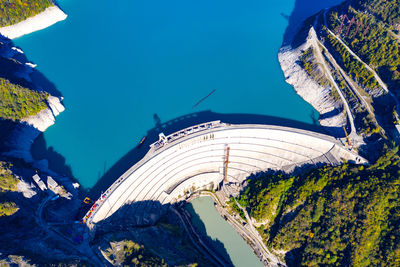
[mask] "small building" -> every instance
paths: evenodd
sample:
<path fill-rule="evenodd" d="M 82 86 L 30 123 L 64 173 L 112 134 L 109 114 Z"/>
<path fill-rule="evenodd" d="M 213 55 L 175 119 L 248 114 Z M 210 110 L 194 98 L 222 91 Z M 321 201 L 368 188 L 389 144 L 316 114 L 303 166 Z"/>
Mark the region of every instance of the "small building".
<path fill-rule="evenodd" d="M 50 190 L 54 191 L 58 186 L 57 182 L 50 176 L 47 176 L 47 186 Z"/>
<path fill-rule="evenodd" d="M 47 189 L 47 188 L 45 184 L 41 179 L 38 174 L 35 174 L 32 178 L 42 191 L 48 190 Z"/>

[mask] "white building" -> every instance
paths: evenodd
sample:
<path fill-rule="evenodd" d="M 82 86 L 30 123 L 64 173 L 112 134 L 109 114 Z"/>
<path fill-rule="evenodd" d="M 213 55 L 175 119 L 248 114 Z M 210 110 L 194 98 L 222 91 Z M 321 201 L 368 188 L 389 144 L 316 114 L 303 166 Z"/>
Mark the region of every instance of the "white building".
<path fill-rule="evenodd" d="M 45 184 L 41 179 L 38 174 L 35 174 L 32 178 L 42 191 L 48 190 L 47 189 L 47 188 Z"/>

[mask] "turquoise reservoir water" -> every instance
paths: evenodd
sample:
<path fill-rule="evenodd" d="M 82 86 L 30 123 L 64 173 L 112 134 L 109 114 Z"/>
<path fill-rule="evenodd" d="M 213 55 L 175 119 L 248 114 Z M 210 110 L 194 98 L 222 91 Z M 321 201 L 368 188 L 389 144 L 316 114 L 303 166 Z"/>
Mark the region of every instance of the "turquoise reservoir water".
<path fill-rule="evenodd" d="M 209 197 L 200 197 L 190 202 L 188 209 L 192 216 L 193 224 L 207 236 L 213 240 L 217 240 L 223 243 L 225 252 L 228 253 L 233 264 L 237 267 L 250 267 L 264 266 L 244 240 L 240 236 L 219 214 L 215 208 L 213 200 Z"/>
<path fill-rule="evenodd" d="M 312 108 L 296 95 L 292 87 L 286 84 L 277 59 L 277 52 L 282 43 L 283 35 L 288 24 L 286 16 L 291 14 L 295 4 L 294 0 L 259 0 L 249 1 L 227 0 L 206 0 L 202 1 L 186 0 L 96 0 L 58 0 L 59 4 L 69 16 L 66 20 L 49 28 L 15 40 L 16 44 L 24 50 L 29 59 L 38 65 L 38 69 L 52 82 L 65 98 L 66 111 L 57 118 L 56 124 L 48 129 L 44 135 L 47 146 L 65 157 L 65 164 L 70 165 L 73 174 L 85 188 L 92 187 L 103 173 L 136 145 L 143 135 L 155 125 L 153 117 L 156 113 L 162 122 L 190 113 L 203 110 L 210 110 L 221 113 L 242 113 L 261 114 L 284 117 L 310 123 Z M 191 107 L 215 87 L 217 91 L 195 109 Z"/>

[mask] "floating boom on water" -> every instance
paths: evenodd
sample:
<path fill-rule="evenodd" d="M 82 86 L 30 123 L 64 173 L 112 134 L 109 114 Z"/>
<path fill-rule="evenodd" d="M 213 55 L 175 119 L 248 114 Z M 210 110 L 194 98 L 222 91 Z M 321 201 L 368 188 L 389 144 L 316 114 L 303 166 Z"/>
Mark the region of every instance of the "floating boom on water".
<path fill-rule="evenodd" d="M 213 89 L 207 96 L 203 98 L 195 104 L 192 108 L 192 109 L 196 107 L 197 106 L 206 99 L 213 94 L 216 90 L 217 89 Z"/>

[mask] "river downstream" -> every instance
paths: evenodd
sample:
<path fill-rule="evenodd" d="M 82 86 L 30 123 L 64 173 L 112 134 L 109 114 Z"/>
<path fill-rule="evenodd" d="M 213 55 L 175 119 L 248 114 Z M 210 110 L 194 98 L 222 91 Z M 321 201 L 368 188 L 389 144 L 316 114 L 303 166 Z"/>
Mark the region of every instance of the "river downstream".
<path fill-rule="evenodd" d="M 264 265 L 259 260 L 252 250 L 237 232 L 223 219 L 215 208 L 214 203 L 211 197 L 199 197 L 190 202 L 186 207 L 192 216 L 193 225 L 204 235 L 209 237 L 213 241 L 214 247 L 220 254 L 224 255 L 228 254 L 232 263 L 238 267 L 246 267 L 250 266 L 255 267 Z"/>

